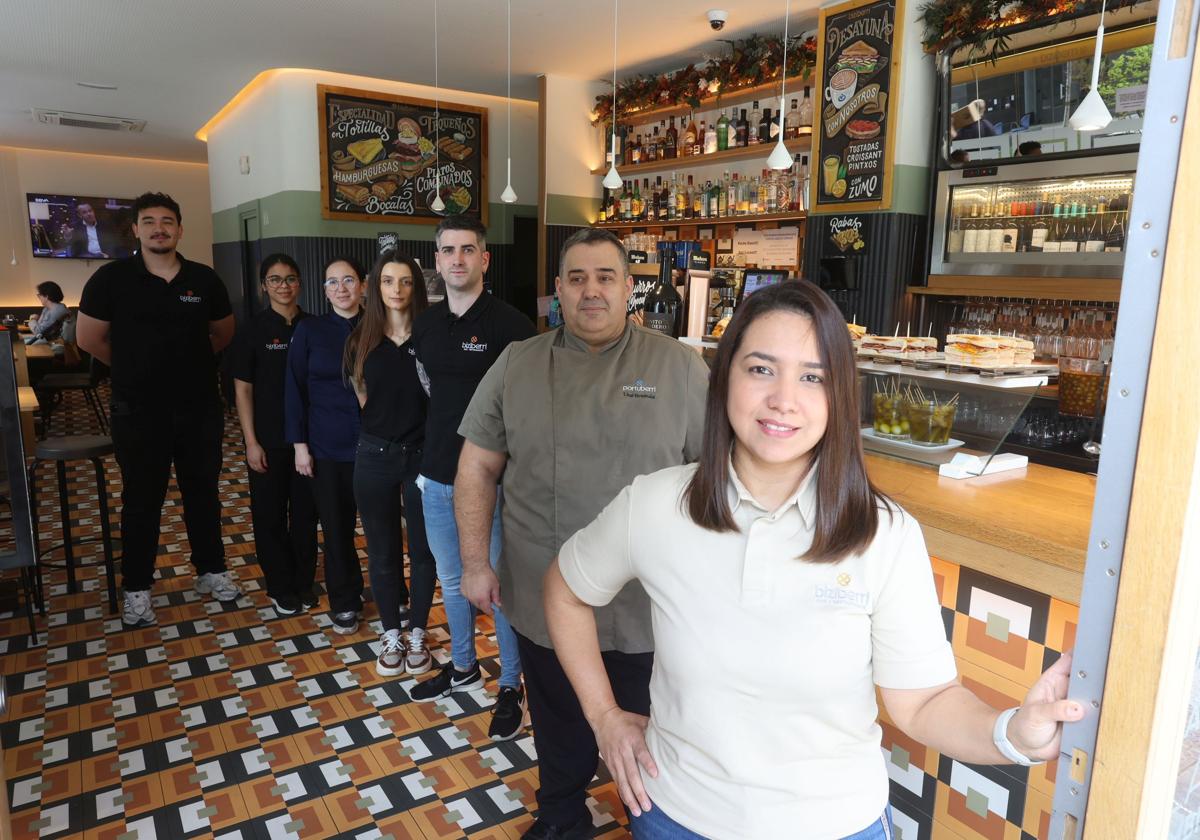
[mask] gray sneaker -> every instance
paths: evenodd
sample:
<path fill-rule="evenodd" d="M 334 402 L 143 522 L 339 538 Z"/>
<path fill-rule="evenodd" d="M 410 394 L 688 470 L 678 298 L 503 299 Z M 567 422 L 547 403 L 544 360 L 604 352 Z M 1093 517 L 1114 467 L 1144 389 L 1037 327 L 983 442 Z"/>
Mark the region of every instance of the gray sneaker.
<path fill-rule="evenodd" d="M 380 650 L 376 662 L 376 670 L 379 675 L 387 677 L 396 676 L 404 672 L 405 660 L 405 644 L 399 630 L 389 630 L 380 637 Z"/>
<path fill-rule="evenodd" d="M 123 623 L 129 627 L 142 627 L 151 626 L 156 623 L 156 616 L 152 607 L 150 590 L 131 591 L 127 590 L 124 593 L 124 602 L 122 616 Z"/>
<path fill-rule="evenodd" d="M 222 602 L 233 601 L 241 595 L 242 591 L 238 585 L 233 579 L 229 570 L 216 573 L 207 573 L 197 576 L 195 583 L 195 590 L 201 594 L 211 594 L 215 600 Z"/>

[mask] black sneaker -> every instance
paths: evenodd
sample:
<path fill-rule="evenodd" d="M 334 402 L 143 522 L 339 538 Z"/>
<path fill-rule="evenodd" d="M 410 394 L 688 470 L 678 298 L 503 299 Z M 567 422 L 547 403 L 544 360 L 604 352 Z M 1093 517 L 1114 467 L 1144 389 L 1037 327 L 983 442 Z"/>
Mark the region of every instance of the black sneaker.
<path fill-rule="evenodd" d="M 593 828 L 592 820 L 590 815 L 585 815 L 574 823 L 565 826 L 552 824 L 540 818 L 522 836 L 522 840 L 583 840 L 592 836 Z"/>
<path fill-rule="evenodd" d="M 489 729 L 490 740 L 497 741 L 509 740 L 517 736 L 523 727 L 525 708 L 525 700 L 524 693 L 521 688 L 501 687 L 496 700 L 491 710 L 492 720 Z"/>
<path fill-rule="evenodd" d="M 289 616 L 298 614 L 302 609 L 300 600 L 294 596 L 290 595 L 282 595 L 280 596 L 269 596 L 269 599 L 277 615 L 284 616 Z"/>
<path fill-rule="evenodd" d="M 467 672 L 458 672 L 450 662 L 444 665 L 437 675 L 412 687 L 409 692 L 410 698 L 416 702 L 432 702 L 456 692 L 463 692 L 481 688 L 484 682 L 478 662 Z"/>
<path fill-rule="evenodd" d="M 343 612 L 331 613 L 331 619 L 333 630 L 337 633 L 343 635 L 349 635 L 354 633 L 358 630 L 359 614 L 355 611 L 347 611 Z"/>
<path fill-rule="evenodd" d="M 319 606 L 320 594 L 315 585 L 309 592 L 301 594 L 299 600 L 304 609 L 314 609 Z"/>

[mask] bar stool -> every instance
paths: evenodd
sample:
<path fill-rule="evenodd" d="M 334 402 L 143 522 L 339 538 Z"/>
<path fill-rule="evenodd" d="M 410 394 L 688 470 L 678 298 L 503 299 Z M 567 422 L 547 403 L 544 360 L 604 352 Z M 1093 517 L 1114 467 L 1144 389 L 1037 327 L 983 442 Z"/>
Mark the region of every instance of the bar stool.
<path fill-rule="evenodd" d="M 101 458 L 114 452 L 112 438 L 100 435 L 70 435 L 46 438 L 37 443 L 34 458 L 29 468 L 30 482 L 30 509 L 36 512 L 36 471 L 42 462 L 52 461 L 56 463 L 63 538 L 61 545 L 50 546 L 44 553 L 49 554 L 62 548 L 67 572 L 68 593 L 76 593 L 74 548 L 71 538 L 66 466 L 70 461 L 90 460 L 95 470 L 104 558 L 110 607 L 115 613 L 117 606 L 115 574 L 105 470 Z M 43 553 L 38 550 L 35 529 L 35 552 L 39 560 L 38 574 L 40 587 L 40 567 L 42 563 L 51 564 L 41 560 Z M 93 538 L 78 540 L 81 544 Z"/>

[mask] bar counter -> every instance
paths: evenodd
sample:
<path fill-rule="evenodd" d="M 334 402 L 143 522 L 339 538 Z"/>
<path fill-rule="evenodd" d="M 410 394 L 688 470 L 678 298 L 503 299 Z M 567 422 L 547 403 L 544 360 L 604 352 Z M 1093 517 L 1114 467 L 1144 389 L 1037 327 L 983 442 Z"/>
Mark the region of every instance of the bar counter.
<path fill-rule="evenodd" d="M 876 487 L 901 505 L 921 523 L 930 554 L 1052 596 L 1072 604 L 1079 604 L 1095 488 L 1096 476 L 1032 464 L 1024 469 L 964 480 L 942 478 L 934 468 L 867 453 L 868 472 Z"/>

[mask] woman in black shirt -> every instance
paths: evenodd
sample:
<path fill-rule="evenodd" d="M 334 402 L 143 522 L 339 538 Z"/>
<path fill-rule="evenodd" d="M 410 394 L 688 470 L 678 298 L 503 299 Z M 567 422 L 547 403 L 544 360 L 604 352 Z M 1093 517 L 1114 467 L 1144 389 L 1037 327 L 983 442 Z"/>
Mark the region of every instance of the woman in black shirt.
<path fill-rule="evenodd" d="M 354 472 L 354 492 L 367 542 L 369 578 L 384 630 L 375 669 L 383 676 L 424 673 L 431 668 L 431 657 L 426 640 L 426 626 L 435 583 L 435 563 L 426 539 L 420 493 L 416 483 L 421 458 L 428 398 L 418 378 L 415 353 L 410 339 L 413 320 L 428 305 L 422 270 L 414 259 L 389 250 L 381 255 L 370 273 L 363 318 L 346 343 L 345 365 L 362 407 L 361 425 Z M 400 513 L 404 507 L 412 581 L 411 609 L 403 572 L 403 538 Z M 407 640 L 401 634 L 406 623 L 409 630 Z"/>
<path fill-rule="evenodd" d="M 313 589 L 317 546 L 315 506 L 309 486 L 295 469 L 293 448 L 284 438 L 284 383 L 287 370 L 287 352 L 295 325 L 307 315 L 297 305 L 300 287 L 300 270 L 294 259 L 284 254 L 271 254 L 260 265 L 260 287 L 269 305 L 246 323 L 238 333 L 233 370 L 236 400 L 249 470 L 250 500 L 257 558 L 264 577 L 268 597 L 279 615 L 292 615 L 317 604 Z"/>

